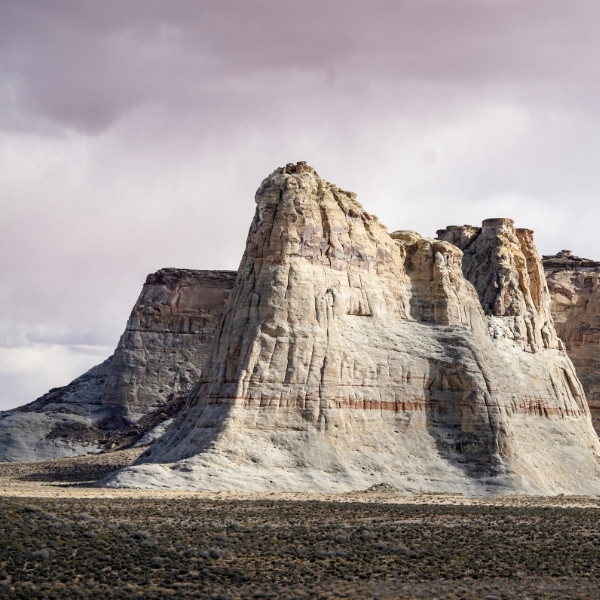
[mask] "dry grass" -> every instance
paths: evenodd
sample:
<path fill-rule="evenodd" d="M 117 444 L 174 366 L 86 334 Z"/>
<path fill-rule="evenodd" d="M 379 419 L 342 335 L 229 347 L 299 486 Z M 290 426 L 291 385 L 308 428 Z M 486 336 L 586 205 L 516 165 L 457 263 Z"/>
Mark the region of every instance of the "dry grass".
<path fill-rule="evenodd" d="M 0 598 L 390 598 L 597 598 L 600 587 L 600 536 L 598 500 L 582 497 L 531 498 L 510 497 L 482 500 L 437 495 L 403 498 L 385 486 L 366 492 L 341 495 L 176 493 L 133 490 L 98 490 L 90 482 L 134 458 L 134 452 L 119 452 L 95 457 L 0 466 Z"/>

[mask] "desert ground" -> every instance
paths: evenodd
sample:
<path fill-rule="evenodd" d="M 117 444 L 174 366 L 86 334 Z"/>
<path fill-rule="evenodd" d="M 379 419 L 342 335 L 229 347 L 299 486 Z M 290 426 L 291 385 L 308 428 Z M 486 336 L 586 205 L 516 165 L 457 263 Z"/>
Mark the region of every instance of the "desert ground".
<path fill-rule="evenodd" d="M 443 495 L 400 496 L 395 489 L 383 485 L 351 493 L 330 495 L 191 492 L 95 488 L 94 483 L 110 472 L 133 461 L 140 450 L 128 450 L 100 455 L 33 463 L 0 463 L 0 598 L 488 598 L 600 598 L 600 499 L 580 496 L 535 497 L 513 496 L 480 499 Z"/>

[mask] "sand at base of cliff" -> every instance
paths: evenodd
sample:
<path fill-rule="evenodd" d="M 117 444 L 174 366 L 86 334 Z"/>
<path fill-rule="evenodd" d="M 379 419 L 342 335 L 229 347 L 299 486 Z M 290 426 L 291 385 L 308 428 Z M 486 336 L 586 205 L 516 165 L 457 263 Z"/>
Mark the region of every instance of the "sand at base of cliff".
<path fill-rule="evenodd" d="M 416 504 L 490 505 L 497 506 L 551 506 L 600 508 L 600 497 L 561 495 L 544 497 L 519 495 L 499 496 L 492 498 L 471 498 L 458 494 L 424 494 L 406 495 L 391 486 L 383 484 L 344 493 L 242 492 L 234 491 L 219 492 L 148 489 L 122 489 L 93 487 L 95 482 L 118 469 L 131 464 L 144 449 L 136 448 L 95 455 L 34 462 L 0 463 L 0 497 L 95 498 L 142 498 L 173 499 L 195 497 L 206 500 L 242 500 L 252 501 L 264 499 L 274 500 Z"/>

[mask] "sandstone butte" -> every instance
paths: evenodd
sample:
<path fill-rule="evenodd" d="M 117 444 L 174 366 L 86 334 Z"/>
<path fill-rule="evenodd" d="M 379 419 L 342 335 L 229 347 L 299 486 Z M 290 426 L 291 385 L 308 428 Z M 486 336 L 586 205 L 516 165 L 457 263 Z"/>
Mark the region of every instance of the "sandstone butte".
<path fill-rule="evenodd" d="M 0 459 L 17 460 L 62 456 L 152 440 L 178 414 L 164 435 L 150 446 L 137 464 L 107 479 L 105 485 L 202 489 L 346 491 L 386 482 L 406 492 L 523 493 L 599 493 L 600 447 L 582 387 L 554 326 L 551 308 L 569 351 L 577 347 L 590 376 L 581 378 L 597 391 L 594 368 L 598 361 L 598 263 L 566 267 L 556 268 L 546 259 L 550 290 L 530 230 L 516 229 L 510 219 L 489 219 L 480 227 L 447 227 L 433 241 L 410 231 L 391 233 L 357 203 L 355 195 L 325 181 L 303 162 L 278 169 L 264 180 L 256 195 L 257 208 L 238 273 L 165 269 L 149 276 L 113 357 L 65 387 L 50 392 L 30 405 L 0 414 Z"/>

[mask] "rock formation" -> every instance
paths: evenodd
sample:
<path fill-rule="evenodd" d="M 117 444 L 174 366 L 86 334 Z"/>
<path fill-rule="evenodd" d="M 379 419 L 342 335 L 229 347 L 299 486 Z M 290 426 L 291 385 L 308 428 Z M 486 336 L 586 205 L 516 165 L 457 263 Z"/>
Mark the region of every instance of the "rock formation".
<path fill-rule="evenodd" d="M 565 344 L 569 356 L 573 362 L 580 380 L 584 388 L 596 431 L 600 434 L 600 262 L 576 257 L 566 249 L 554 256 L 543 256 L 543 262 L 551 296 L 551 308 L 557 332 Z"/>
<path fill-rule="evenodd" d="M 141 438 L 163 422 L 174 417 L 182 406 L 183 398 L 200 376 L 215 332 L 218 328 L 236 273 L 225 271 L 197 271 L 181 269 L 163 269 L 149 276 L 133 309 L 126 328 L 113 355 L 65 387 L 54 389 L 29 405 L 0 413 L 0 460 L 32 460 L 77 455 L 130 444 Z"/>
<path fill-rule="evenodd" d="M 132 423 L 161 407 L 170 394 L 179 395 L 190 390 L 193 384 L 199 379 L 216 330 L 220 323 L 236 274 L 229 271 L 197 271 L 182 269 L 162 269 L 148 277 L 113 356 L 103 392 L 103 402 L 118 426 L 121 422 Z"/>
<path fill-rule="evenodd" d="M 181 411 L 172 428 L 146 452 L 139 464 L 112 477 L 108 485 L 167 486 L 208 489 L 350 490 L 385 482 L 407 491 L 461 491 L 478 494 L 506 491 L 541 493 L 598 492 L 598 446 L 581 386 L 553 324 L 573 358 L 596 416 L 600 411 L 598 368 L 600 263 L 574 257 L 567 251 L 543 259 L 549 287 L 530 230 L 516 229 L 510 219 L 488 219 L 480 226 L 447 227 L 433 241 L 408 230 L 391 233 L 357 203 L 355 196 L 325 181 L 303 162 L 276 170 L 257 190 L 257 208 L 239 273 L 164 269 L 148 277 L 114 355 L 65 387 L 55 389 L 29 405 L 0 414 L 0 460 L 26 460 L 65 456 L 152 442 Z"/>
<path fill-rule="evenodd" d="M 529 293 L 511 294 L 510 298 L 519 297 L 519 303 L 549 306 L 557 335 L 564 344 L 585 392 L 595 429 L 600 435 L 600 262 L 575 256 L 568 250 L 564 250 L 555 255 L 543 257 L 542 264 L 547 281 L 548 289 L 543 285 L 538 256 L 528 262 L 533 268 L 526 286 Z M 484 222 L 482 229 L 468 225 L 448 227 L 438 232 L 438 237 L 451 242 L 464 251 L 463 263 L 465 274 L 478 290 L 482 304 L 498 314 L 510 313 L 510 306 L 506 307 L 503 299 L 507 290 L 518 289 L 520 284 L 515 271 L 508 271 L 500 284 L 503 290 L 495 301 L 498 305 L 491 308 L 485 294 L 494 297 L 495 291 L 486 289 L 486 281 L 487 257 L 478 250 L 486 236 L 496 228 L 505 228 L 507 232 L 512 230 L 512 221 L 493 219 Z M 532 231 L 524 229 L 518 229 L 513 233 L 524 246 L 533 249 Z M 539 331 L 548 337 L 548 332 L 534 325 L 527 330 Z M 525 252 L 517 252 L 518 260 L 522 262 L 526 259 Z M 478 268 L 484 273 L 483 278 L 478 275 Z M 548 322 L 547 312 L 542 319 Z M 490 271 L 487 277 L 495 279 Z M 508 260 L 508 255 L 504 255 L 502 260 Z M 511 245 L 517 241 L 513 236 Z M 497 259 L 492 255 L 492 263 Z M 549 293 L 550 303 L 546 302 Z"/>
<path fill-rule="evenodd" d="M 599 445 L 581 385 L 555 331 L 550 314 L 550 296 L 530 232 L 515 229 L 507 218 L 490 220 L 471 232 L 447 230 L 435 241 L 411 232 L 391 233 L 357 203 L 355 195 L 321 179 L 312 168 L 300 163 L 279 169 L 263 181 L 256 195 L 256 212 L 226 313 L 215 339 L 197 389 L 167 433 L 147 450 L 140 462 L 109 479 L 108 486 L 172 486 L 206 489 L 350 490 L 385 482 L 407 491 L 459 491 L 476 494 L 499 492 L 560 493 L 596 493 L 600 490 Z"/>
<path fill-rule="evenodd" d="M 495 339 L 505 337 L 519 344 L 524 351 L 536 353 L 541 349 L 565 349 L 554 331 L 550 309 L 550 295 L 545 279 L 542 263 L 533 242 L 533 231 L 526 229 L 515 229 L 512 219 L 486 219 L 480 228 L 469 226 L 450 226 L 443 230 L 438 230 L 438 239 L 450 242 L 463 251 L 462 268 L 464 275 L 476 289 L 481 304 L 487 316 L 491 336 Z"/>

